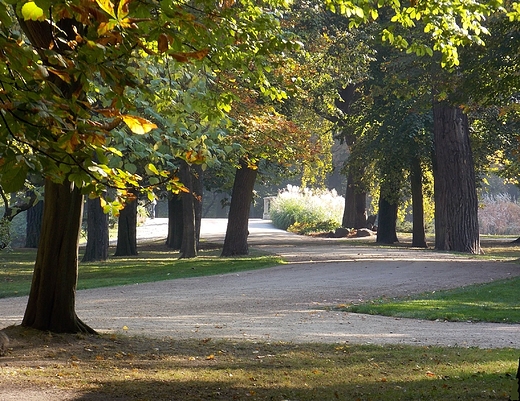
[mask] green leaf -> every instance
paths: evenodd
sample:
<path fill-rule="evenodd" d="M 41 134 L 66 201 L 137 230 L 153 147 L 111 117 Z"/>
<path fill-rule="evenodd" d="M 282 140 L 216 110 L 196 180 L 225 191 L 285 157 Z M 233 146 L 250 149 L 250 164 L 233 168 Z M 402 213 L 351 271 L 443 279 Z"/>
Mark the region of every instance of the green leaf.
<path fill-rule="evenodd" d="M 131 163 L 125 163 L 124 166 L 125 170 L 129 173 L 131 174 L 135 174 L 137 170 L 137 166 L 135 164 Z"/>
<path fill-rule="evenodd" d="M 0 177 L 0 183 L 5 193 L 9 193 L 16 192 L 21 189 L 24 185 L 25 181 L 28 171 L 28 167 L 25 163 L 21 162 L 22 163 L 10 163 L 2 166 L 2 171 L 4 171 Z"/>

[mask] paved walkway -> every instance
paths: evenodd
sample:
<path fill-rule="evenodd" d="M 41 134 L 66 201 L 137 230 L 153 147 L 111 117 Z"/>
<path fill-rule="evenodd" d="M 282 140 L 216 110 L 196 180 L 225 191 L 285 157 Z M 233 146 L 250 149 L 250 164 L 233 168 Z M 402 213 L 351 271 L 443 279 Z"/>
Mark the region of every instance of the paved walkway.
<path fill-rule="evenodd" d="M 373 247 L 339 239 L 307 238 L 275 229 L 268 221 L 250 220 L 250 246 L 282 254 L 290 263 L 268 269 L 207 277 L 174 280 L 109 288 L 78 291 L 76 313 L 95 329 L 106 332 L 122 332 L 138 335 L 181 338 L 218 338 L 272 341 L 375 343 L 494 347 L 520 347 L 520 325 L 435 322 L 347 313 L 330 310 L 330 306 L 385 296 L 405 295 L 425 291 L 432 291 L 520 275 L 520 266 L 425 250 Z M 27 299 L 21 298 L 0 299 L 0 327 L 20 323 Z M 204 219 L 202 229 L 202 239 L 213 242 L 223 242 L 226 220 Z M 165 238 L 166 233 L 165 219 L 156 219 L 139 228 L 139 239 Z"/>

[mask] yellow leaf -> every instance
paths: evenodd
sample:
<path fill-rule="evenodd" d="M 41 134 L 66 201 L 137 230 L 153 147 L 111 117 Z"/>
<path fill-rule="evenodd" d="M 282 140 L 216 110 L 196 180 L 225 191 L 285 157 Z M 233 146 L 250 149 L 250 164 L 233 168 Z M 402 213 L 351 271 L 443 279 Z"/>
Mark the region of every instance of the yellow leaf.
<path fill-rule="evenodd" d="M 113 3 L 109 0 L 96 0 L 96 2 L 103 11 L 104 11 L 113 17 L 116 18 L 114 7 Z"/>
<path fill-rule="evenodd" d="M 39 7 L 33 1 L 29 1 L 23 5 L 21 10 L 24 20 L 30 20 L 35 21 L 40 20 L 44 20 L 45 18 L 43 10 Z"/>
<path fill-rule="evenodd" d="M 115 25 L 116 25 L 116 21 L 112 20 L 108 22 L 101 22 L 98 27 L 97 31 L 99 36 L 103 36 L 104 35 L 108 32 L 114 29 Z"/>
<path fill-rule="evenodd" d="M 125 324 L 125 327 L 124 325 L 122 329 L 124 330 L 128 330 L 128 328 Z"/>
<path fill-rule="evenodd" d="M 214 360 L 215 358 L 214 354 L 212 354 L 208 356 L 207 355 L 206 360 Z"/>
<path fill-rule="evenodd" d="M 129 13 L 129 9 L 128 2 L 129 4 L 130 0 L 120 0 L 119 2 L 118 9 L 118 13 L 117 17 L 120 19 L 121 19 L 125 18 L 128 14 Z"/>
<path fill-rule="evenodd" d="M 121 117 L 125 123 L 130 129 L 134 133 L 140 135 L 147 133 L 158 126 L 146 119 L 140 117 L 128 115 L 122 115 Z"/>

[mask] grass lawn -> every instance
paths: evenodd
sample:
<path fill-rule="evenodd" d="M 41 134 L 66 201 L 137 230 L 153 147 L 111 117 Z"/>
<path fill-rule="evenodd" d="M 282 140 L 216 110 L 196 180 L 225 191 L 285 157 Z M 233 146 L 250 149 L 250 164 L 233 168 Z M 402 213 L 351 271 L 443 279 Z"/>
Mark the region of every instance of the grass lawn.
<path fill-rule="evenodd" d="M 490 283 L 473 285 L 455 289 L 425 293 L 403 298 L 382 298 L 355 305 L 340 305 L 337 309 L 351 312 L 431 320 L 464 321 L 483 322 L 520 323 L 520 299 L 518 292 L 520 285 L 520 277 L 504 280 L 500 280 Z M 520 244 L 512 243 L 515 238 L 506 239 L 501 237 L 483 236 L 482 241 L 483 255 L 475 255 L 474 258 L 483 258 L 518 263 L 520 259 Z"/>
<path fill-rule="evenodd" d="M 338 305 L 337 309 L 349 312 L 432 320 L 497 322 L 506 323 L 520 323 L 520 299 L 518 292 L 520 285 L 520 278 L 506 279 L 487 284 L 474 285 L 452 290 L 425 293 L 403 298 L 382 298 L 368 301 L 360 304 L 344 305 Z M 474 255 L 475 258 L 497 260 L 507 262 L 520 263 L 520 244 L 511 242 L 518 237 L 511 237 L 481 236 L 482 255 Z M 398 233 L 400 242 L 389 246 L 402 248 L 410 246 L 412 236 L 408 233 Z M 426 238 L 429 244 L 434 243 L 434 237 L 430 236 Z M 372 241 L 366 245 L 382 246 Z"/>
<path fill-rule="evenodd" d="M 487 322 L 514 323 L 520 323 L 520 298 L 518 294 L 520 286 L 520 278 L 514 278 L 505 280 L 496 281 L 492 283 L 473 285 L 456 289 L 425 293 L 405 298 L 384 298 L 373 300 L 357 305 L 340 306 L 339 309 L 351 312 L 432 320 Z"/>
<path fill-rule="evenodd" d="M 420 400 L 435 401 L 458 400 L 505 400 L 517 394 L 514 390 L 519 351 L 511 349 L 485 350 L 473 348 L 395 346 L 270 343 L 245 341 L 179 340 L 173 338 L 155 339 L 122 335 L 87 336 L 83 335 L 54 335 L 11 326 L 6 332 L 15 342 L 9 354 L 1 359 L 0 380 L 0 394 L 3 382 L 11 388 L 25 388 L 38 389 L 50 388 L 77 391 L 81 394 L 90 394 L 85 399 L 107 400 L 116 399 L 148 401 L 175 400 L 189 401 L 202 400 L 296 400 L 300 401 L 335 400 Z"/>
<path fill-rule="evenodd" d="M 219 249 L 213 248 L 202 250 L 197 258 L 191 259 L 178 259 L 178 253 L 170 250 L 162 244 L 152 243 L 145 246 L 139 246 L 139 255 L 134 257 L 111 257 L 105 262 L 80 263 L 78 277 L 78 289 L 84 289 L 168 280 L 179 278 L 221 274 L 271 267 L 284 263 L 280 257 L 253 252 L 248 257 L 224 258 L 219 258 Z M 30 287 L 36 254 L 36 250 L 28 249 L 16 249 L 12 252 L 0 252 L 0 298 L 28 295 Z"/>

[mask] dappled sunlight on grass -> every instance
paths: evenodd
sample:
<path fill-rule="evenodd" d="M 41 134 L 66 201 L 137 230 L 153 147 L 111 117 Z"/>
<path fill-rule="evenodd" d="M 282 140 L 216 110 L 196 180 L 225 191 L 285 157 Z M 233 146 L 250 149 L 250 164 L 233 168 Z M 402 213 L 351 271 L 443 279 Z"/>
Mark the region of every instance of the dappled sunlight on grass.
<path fill-rule="evenodd" d="M 198 340 L 159 339 L 113 335 L 91 336 L 55 335 L 16 333 L 21 328 L 11 328 L 9 334 L 21 342 L 10 354 L 9 366 L 0 371 L 0 383 L 4 377 L 9 377 L 10 385 L 39 386 L 57 386 L 63 389 L 78 390 L 86 394 L 132 400 L 177 400 L 190 401 L 206 399 L 227 400 L 294 400 L 307 401 L 340 399 L 347 400 L 413 400 L 444 401 L 450 399 L 479 400 L 499 399 L 506 400 L 511 394 L 518 355 L 516 349 L 484 350 L 474 348 L 391 346 L 354 346 L 346 344 L 304 344 L 239 341 L 215 341 L 210 338 Z"/>

